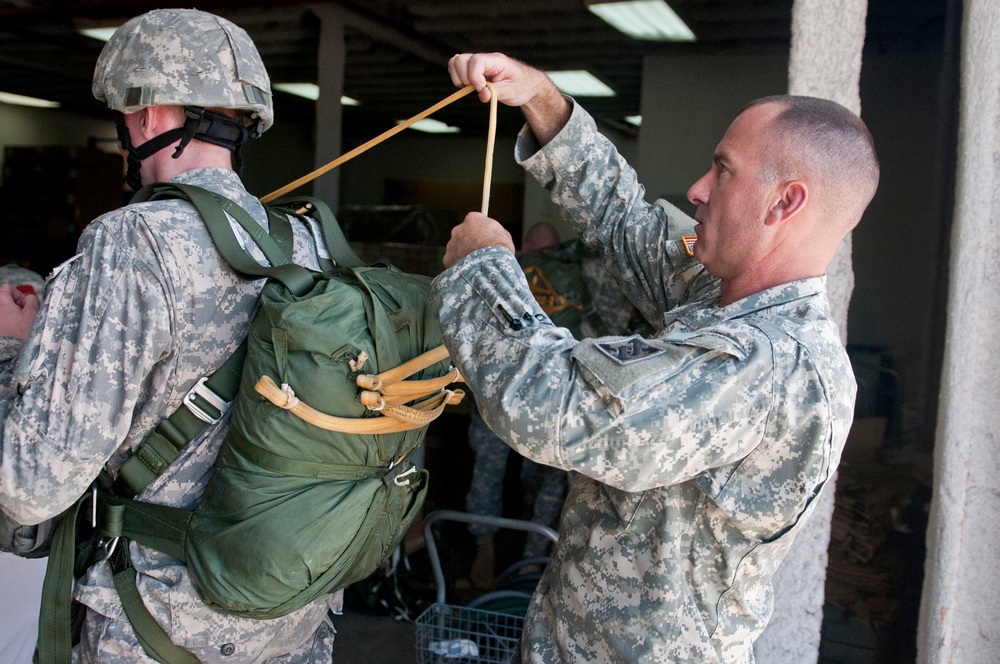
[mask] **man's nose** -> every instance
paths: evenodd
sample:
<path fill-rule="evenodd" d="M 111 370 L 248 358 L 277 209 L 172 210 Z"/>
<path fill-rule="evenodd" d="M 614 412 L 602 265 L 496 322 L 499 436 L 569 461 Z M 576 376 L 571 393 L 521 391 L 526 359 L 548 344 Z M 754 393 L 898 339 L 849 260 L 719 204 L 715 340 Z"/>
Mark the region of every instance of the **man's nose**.
<path fill-rule="evenodd" d="M 687 192 L 687 197 L 688 201 L 695 205 L 704 205 L 708 203 L 709 197 L 709 188 L 707 185 L 709 174 L 707 173 L 692 185 Z"/>

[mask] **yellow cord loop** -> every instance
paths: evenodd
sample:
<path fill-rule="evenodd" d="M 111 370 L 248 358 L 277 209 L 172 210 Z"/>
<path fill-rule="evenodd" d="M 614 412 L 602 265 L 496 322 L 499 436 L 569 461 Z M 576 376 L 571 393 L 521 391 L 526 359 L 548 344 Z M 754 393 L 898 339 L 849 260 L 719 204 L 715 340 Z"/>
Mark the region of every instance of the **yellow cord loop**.
<path fill-rule="evenodd" d="M 442 345 L 413 358 L 397 367 L 376 375 L 366 374 L 360 376 L 355 380 L 360 388 L 368 390 L 375 390 L 394 385 L 414 374 L 449 358 L 448 350 Z M 445 382 L 442 387 L 461 378 Z M 414 383 L 426 381 L 411 381 Z"/>
<path fill-rule="evenodd" d="M 266 204 L 290 192 L 348 161 L 444 107 L 465 96 L 475 89 L 473 85 L 469 85 L 423 111 L 321 167 L 259 199 Z M 493 84 L 488 82 L 487 87 L 491 93 L 488 139 L 481 213 L 488 215 L 490 187 L 496 127 L 497 105 L 497 95 Z"/>
<path fill-rule="evenodd" d="M 424 353 L 395 368 L 379 374 L 362 374 L 355 380 L 361 389 L 360 400 L 364 406 L 380 415 L 374 418 L 347 418 L 328 415 L 301 401 L 287 384 L 278 385 L 268 376 L 262 376 L 255 386 L 255 390 L 275 405 L 292 413 L 309 423 L 324 429 L 346 433 L 363 433 L 367 434 L 392 433 L 423 427 L 438 417 L 448 405 L 458 405 L 464 396 L 464 391 L 444 389 L 450 384 L 463 381 L 460 373 L 455 367 L 439 378 L 407 381 L 406 378 L 448 358 L 448 352 L 443 345 Z M 419 401 L 410 407 L 404 404 Z"/>
<path fill-rule="evenodd" d="M 427 425 L 441 414 L 447 405 L 457 405 L 464 396 L 463 390 L 444 390 L 412 406 L 395 406 L 386 404 L 379 412 L 380 416 L 368 418 L 350 418 L 333 416 L 320 412 L 295 397 L 293 392 L 285 385 L 285 389 L 279 388 L 269 376 L 262 376 L 255 386 L 255 390 L 276 406 L 287 410 L 308 423 L 327 430 L 345 433 L 364 434 L 377 434 L 394 433 L 421 428 Z"/>

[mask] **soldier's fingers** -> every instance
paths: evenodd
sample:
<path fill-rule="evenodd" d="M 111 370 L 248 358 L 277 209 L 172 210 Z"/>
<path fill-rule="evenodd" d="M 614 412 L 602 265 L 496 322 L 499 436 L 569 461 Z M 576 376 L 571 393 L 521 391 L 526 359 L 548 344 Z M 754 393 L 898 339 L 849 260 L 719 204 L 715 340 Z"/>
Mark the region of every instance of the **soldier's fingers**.
<path fill-rule="evenodd" d="M 40 310 L 40 298 L 33 292 L 26 294 L 20 291 L 16 290 L 15 292 L 22 296 L 18 304 L 24 311 L 30 313 L 34 316 Z"/>
<path fill-rule="evenodd" d="M 463 87 L 470 84 L 467 75 L 467 65 L 470 54 L 456 54 L 449 59 L 448 66 L 449 74 L 453 83 L 457 87 Z"/>

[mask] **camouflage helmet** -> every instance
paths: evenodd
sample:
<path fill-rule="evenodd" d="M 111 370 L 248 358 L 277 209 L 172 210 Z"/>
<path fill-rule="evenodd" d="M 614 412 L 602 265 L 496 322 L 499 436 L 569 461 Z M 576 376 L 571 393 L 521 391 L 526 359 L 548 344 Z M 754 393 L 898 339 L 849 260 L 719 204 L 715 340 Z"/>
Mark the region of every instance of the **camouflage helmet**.
<path fill-rule="evenodd" d="M 112 109 L 128 114 L 150 106 L 171 105 L 237 109 L 248 111 L 258 121 L 254 133 L 259 134 L 269 128 L 273 121 L 273 105 L 269 77 L 255 45 L 244 30 L 227 20 L 206 12 L 190 9 L 165 9 L 151 11 L 130 20 L 119 28 L 102 50 L 95 68 L 92 89 L 94 96 Z"/>

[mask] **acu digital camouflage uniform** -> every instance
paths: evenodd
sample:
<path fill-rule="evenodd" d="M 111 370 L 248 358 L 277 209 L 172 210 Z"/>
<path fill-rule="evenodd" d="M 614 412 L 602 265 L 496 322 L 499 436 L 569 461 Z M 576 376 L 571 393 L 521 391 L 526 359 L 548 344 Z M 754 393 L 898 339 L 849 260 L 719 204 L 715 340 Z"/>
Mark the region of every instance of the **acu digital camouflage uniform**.
<path fill-rule="evenodd" d="M 564 319 L 556 317 L 557 322 L 568 328 L 575 338 L 582 338 L 625 333 L 631 321 L 631 306 L 623 306 L 624 296 L 617 284 L 601 266 L 600 253 L 585 246 L 576 238 L 555 246 L 519 255 L 519 264 L 548 285 L 569 284 L 569 292 L 552 294 L 566 300 L 565 304 L 576 310 Z M 467 512 L 478 515 L 501 516 L 503 504 L 503 489 L 504 477 L 511 450 L 487 425 L 473 403 L 468 431 L 469 443 L 475 453 L 473 472 L 465 505 Z M 567 488 L 568 475 L 565 471 L 522 458 L 520 481 L 525 492 L 523 502 L 531 511 L 531 520 L 557 530 L 559 518 Z M 525 559 L 547 555 L 552 542 L 546 537 L 534 532 L 528 532 L 522 554 Z M 492 534 L 498 532 L 496 527 L 473 523 L 468 530 L 475 535 Z M 553 311 L 544 305 L 550 315 Z"/>
<path fill-rule="evenodd" d="M 81 236 L 77 255 L 56 269 L 49 281 L 42 308 L 21 354 L 0 364 L 6 380 L 12 370 L 16 391 L 0 399 L 0 508 L 16 521 L 29 525 L 53 517 L 71 505 L 87 488 L 105 465 L 113 474 L 164 417 L 176 410 L 194 383 L 223 364 L 244 337 L 263 282 L 240 279 L 218 254 L 200 216 L 190 204 L 178 199 L 132 204 L 92 221 Z M 140 594 L 147 608 L 174 641 L 204 662 L 269 662 L 281 664 L 331 661 L 333 635 L 329 612 L 340 613 L 342 593 L 332 594 L 287 616 L 267 621 L 241 618 L 204 605 L 183 564 L 171 557 L 133 542 L 130 551 Z M 88 607 L 80 646 L 74 650 L 74 661 L 110 664 L 153 661 L 142 650 L 123 611 L 106 562 L 93 566 L 76 587 L 76 598 Z M 192 508 L 199 502 L 229 422 L 226 418 L 194 439 L 168 469 L 137 497 L 147 502 Z M 220 193 L 246 210 L 266 229 L 265 209 L 230 169 L 189 170 L 171 180 Z M 315 231 L 293 220 L 295 262 L 317 270 Z M 194 60 L 202 48 L 220 48 L 224 45 L 198 43 L 197 35 L 180 29 L 172 55 L 157 49 L 157 57 Z M 165 10 L 146 19 L 202 22 L 222 19 L 191 10 Z M 223 21 L 229 43 L 253 46 L 243 30 Z M 160 80 L 159 102 L 177 103 L 169 87 L 169 80 Z M 266 72 L 249 69 L 245 74 L 270 93 Z M 263 262 L 250 238 L 232 222 L 245 245 Z M 131 48 L 143 49 L 142 39 Z"/>
<path fill-rule="evenodd" d="M 607 268 L 616 274 L 627 295 L 659 329 L 656 336 L 578 341 L 552 324 L 536 304 L 510 251 L 490 246 L 472 253 L 437 278 L 431 291 L 449 350 L 481 405 L 484 417 L 519 453 L 542 463 L 576 472 L 560 520 L 560 540 L 529 608 L 522 643 L 524 662 L 753 662 L 752 642 L 763 629 L 772 611 L 771 577 L 838 462 L 852 417 L 855 382 L 829 309 L 823 277 L 791 282 L 719 308 L 719 285 L 676 239 L 692 230 L 692 221 L 667 203 L 648 205 L 635 174 L 577 105 L 567 126 L 541 150 L 527 129 L 518 137 L 518 161 L 547 188 L 585 242 L 605 247 Z"/>
<path fill-rule="evenodd" d="M 14 379 L 19 395 L 4 400 L 2 473 L 0 506 L 18 522 L 35 523 L 63 511 L 84 491 L 105 463 L 114 472 L 164 416 L 174 411 L 197 380 L 223 363 L 245 335 L 262 282 L 241 280 L 217 254 L 202 219 L 187 201 L 169 200 L 131 205 L 98 218 L 84 230 L 76 256 L 56 270 L 32 333 L 17 361 Z M 131 556 L 143 601 L 174 641 L 206 662 L 329 662 L 333 645 L 327 609 L 341 610 L 339 593 L 285 617 L 266 621 L 239 618 L 204 605 L 182 562 L 133 542 Z M 75 596 L 89 608 L 79 660 L 105 663 L 147 661 L 123 613 L 107 564 L 92 567 Z M 225 419 L 220 426 L 207 428 L 140 497 L 147 502 L 193 508 L 199 500 L 227 427 Z M 235 201 L 266 227 L 264 210 L 231 170 L 200 169 L 178 176 L 172 181 L 204 187 Z M 317 268 L 312 237 L 302 225 L 294 222 L 297 263 Z"/>

